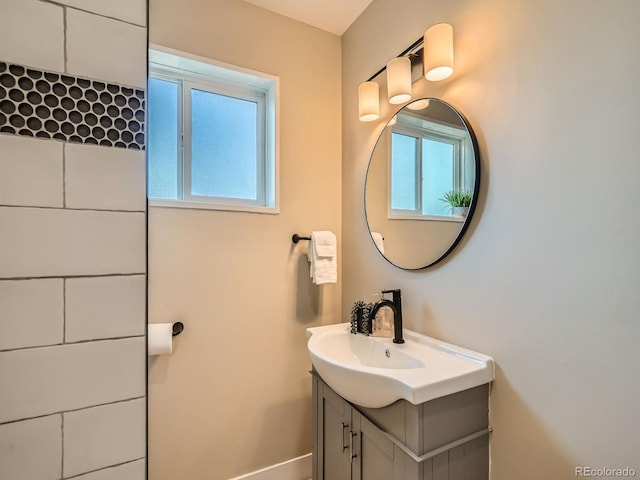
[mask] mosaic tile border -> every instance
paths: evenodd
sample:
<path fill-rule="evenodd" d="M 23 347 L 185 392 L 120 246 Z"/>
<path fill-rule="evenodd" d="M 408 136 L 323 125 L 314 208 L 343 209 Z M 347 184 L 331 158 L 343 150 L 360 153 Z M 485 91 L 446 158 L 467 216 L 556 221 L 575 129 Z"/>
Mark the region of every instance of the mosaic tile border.
<path fill-rule="evenodd" d="M 19 135 L 138 150 L 145 150 L 145 90 L 99 81 L 76 77 L 70 75 L 44 71 L 0 61 L 0 132 Z"/>

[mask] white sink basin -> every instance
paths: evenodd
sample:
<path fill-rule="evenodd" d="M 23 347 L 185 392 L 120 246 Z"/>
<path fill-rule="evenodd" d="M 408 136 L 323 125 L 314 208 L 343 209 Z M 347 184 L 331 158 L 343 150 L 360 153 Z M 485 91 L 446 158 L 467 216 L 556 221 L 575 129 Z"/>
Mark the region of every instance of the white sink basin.
<path fill-rule="evenodd" d="M 325 382 L 346 400 L 365 407 L 376 408 L 383 407 L 403 398 L 415 405 L 490 382 L 494 379 L 494 362 L 490 357 L 404 329 L 405 344 L 393 344 L 392 339 L 351 334 L 349 323 L 307 328 L 309 353 L 314 367 Z"/>

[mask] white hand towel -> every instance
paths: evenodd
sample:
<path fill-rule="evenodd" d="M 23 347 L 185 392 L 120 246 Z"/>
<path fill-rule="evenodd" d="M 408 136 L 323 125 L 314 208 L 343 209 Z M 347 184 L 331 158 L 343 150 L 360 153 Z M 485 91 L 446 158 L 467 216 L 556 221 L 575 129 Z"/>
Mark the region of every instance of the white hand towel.
<path fill-rule="evenodd" d="M 371 234 L 375 244 L 380 252 L 383 254 L 385 253 L 384 246 L 384 239 L 380 233 L 371 231 Z"/>
<path fill-rule="evenodd" d="M 310 264 L 310 276 L 315 284 L 319 285 L 330 283 L 337 283 L 337 243 L 335 234 L 329 231 L 312 231 L 308 251 L 308 257 Z"/>

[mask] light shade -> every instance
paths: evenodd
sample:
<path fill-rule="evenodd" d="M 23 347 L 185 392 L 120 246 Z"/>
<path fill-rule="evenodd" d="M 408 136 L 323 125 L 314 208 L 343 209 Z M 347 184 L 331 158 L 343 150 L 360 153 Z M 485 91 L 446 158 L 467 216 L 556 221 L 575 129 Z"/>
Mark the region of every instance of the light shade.
<path fill-rule="evenodd" d="M 411 110 L 422 110 L 428 107 L 430 103 L 430 99 L 422 99 L 409 103 L 406 107 Z"/>
<path fill-rule="evenodd" d="M 407 102 L 411 99 L 411 90 L 412 85 L 411 78 L 411 60 L 407 57 L 396 57 L 388 63 L 386 68 L 387 76 L 388 99 L 391 104 L 399 104 Z"/>
<path fill-rule="evenodd" d="M 358 88 L 358 101 L 359 117 L 360 121 L 367 122 L 373 121 L 379 119 L 379 86 L 376 82 L 368 81 L 360 84 Z"/>
<path fill-rule="evenodd" d="M 425 32 L 424 39 L 424 52 L 423 59 L 424 75 L 427 80 L 434 81 L 442 80 L 448 78 L 453 72 L 453 29 L 451 25 L 444 23 L 440 23 L 431 27 Z"/>

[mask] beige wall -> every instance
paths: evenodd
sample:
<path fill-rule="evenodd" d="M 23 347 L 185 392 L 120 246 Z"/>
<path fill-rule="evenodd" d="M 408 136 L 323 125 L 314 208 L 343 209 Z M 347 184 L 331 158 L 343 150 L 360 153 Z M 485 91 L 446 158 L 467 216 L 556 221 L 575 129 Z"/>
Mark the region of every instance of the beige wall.
<path fill-rule="evenodd" d="M 492 480 L 574 479 L 574 466 L 631 466 L 640 472 L 640 388 L 637 372 L 638 366 L 640 259 L 635 248 L 640 242 L 640 228 L 634 214 L 622 205 L 637 205 L 640 201 L 637 137 L 640 105 L 640 31 L 637 27 L 640 5 L 636 0 L 605 2 L 597 0 L 540 1 L 506 0 L 375 0 L 343 37 L 343 313 L 348 311 L 352 302 L 382 287 L 402 289 L 407 327 L 492 355 L 497 362 L 495 387 L 492 394 Z M 357 121 L 356 86 L 422 34 L 427 27 L 442 20 L 453 24 L 455 34 L 456 74 L 443 84 L 415 85 L 421 94 L 440 97 L 459 108 L 468 118 L 479 139 L 483 167 L 480 203 L 466 238 L 448 261 L 433 269 L 417 273 L 397 270 L 383 260 L 367 236 L 361 196 L 369 154 L 390 112 L 377 124 Z"/>
<path fill-rule="evenodd" d="M 333 230 L 341 241 L 340 62 L 340 38 L 237 0 L 196 1 L 151 0 L 150 5 L 150 42 L 278 76 L 280 83 L 280 215 L 275 215 L 151 208 L 149 216 L 149 322 L 184 321 L 185 331 L 176 341 L 174 355 L 151 361 L 149 375 L 149 467 L 151 480 L 186 478 L 208 480 L 226 479 L 311 452 L 311 386 L 305 327 L 337 321 L 340 313 L 340 285 L 313 286 L 309 278 L 305 241 L 294 247 L 290 240 L 292 233 L 308 234 L 312 230 Z"/>

